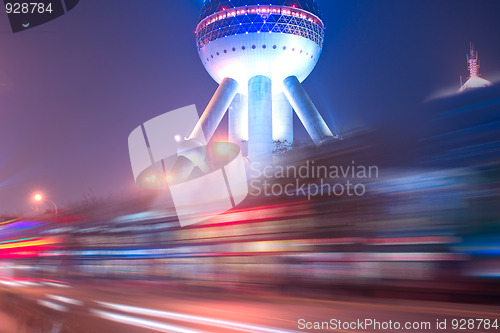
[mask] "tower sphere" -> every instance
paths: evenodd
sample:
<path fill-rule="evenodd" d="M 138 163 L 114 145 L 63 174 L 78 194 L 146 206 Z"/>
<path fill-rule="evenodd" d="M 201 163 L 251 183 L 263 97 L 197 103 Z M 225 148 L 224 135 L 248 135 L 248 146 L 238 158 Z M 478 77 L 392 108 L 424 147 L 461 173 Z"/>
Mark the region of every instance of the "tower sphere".
<path fill-rule="evenodd" d="M 205 0 L 196 31 L 196 41 L 199 55 L 206 69 L 216 82 L 220 84 L 224 78 L 231 78 L 237 81 L 240 87 L 240 93 L 246 94 L 249 79 L 258 75 L 264 75 L 273 81 L 273 93 L 282 92 L 282 81 L 289 76 L 296 76 L 300 82 L 306 79 L 315 66 L 321 53 L 324 39 L 324 27 L 316 0 Z"/>

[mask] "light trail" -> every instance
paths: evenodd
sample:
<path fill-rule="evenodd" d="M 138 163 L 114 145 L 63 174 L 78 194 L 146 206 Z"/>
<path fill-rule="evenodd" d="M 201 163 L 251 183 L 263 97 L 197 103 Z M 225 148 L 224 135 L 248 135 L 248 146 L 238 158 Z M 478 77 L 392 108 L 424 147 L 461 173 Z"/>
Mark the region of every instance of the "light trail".
<path fill-rule="evenodd" d="M 36 302 L 41 305 L 55 310 L 63 312 L 67 312 L 68 310 L 69 309 L 65 306 L 61 305 L 51 302 L 43 300 L 39 300 Z"/>
<path fill-rule="evenodd" d="M 69 304 L 82 306 L 84 302 L 77 300 L 61 296 L 47 294 L 46 296 L 49 298 L 60 302 Z"/>
<path fill-rule="evenodd" d="M 70 286 L 65 284 L 58 283 L 52 282 L 44 282 L 45 285 L 48 285 L 56 287 L 65 288 L 70 288 Z"/>
<path fill-rule="evenodd" d="M 201 331 L 194 330 L 172 325 L 130 316 L 113 313 L 99 310 L 91 309 L 90 312 L 100 317 L 121 323 L 124 323 L 136 326 L 155 330 L 163 332 L 176 333 L 201 333 Z"/>
<path fill-rule="evenodd" d="M 288 331 L 265 327 L 234 322 L 197 316 L 151 309 L 117 304 L 97 301 L 97 303 L 105 307 L 125 312 L 128 312 L 162 318 L 186 321 L 192 323 L 201 324 L 239 330 L 239 331 L 252 332 L 279 333 L 291 333 L 294 331 Z"/>

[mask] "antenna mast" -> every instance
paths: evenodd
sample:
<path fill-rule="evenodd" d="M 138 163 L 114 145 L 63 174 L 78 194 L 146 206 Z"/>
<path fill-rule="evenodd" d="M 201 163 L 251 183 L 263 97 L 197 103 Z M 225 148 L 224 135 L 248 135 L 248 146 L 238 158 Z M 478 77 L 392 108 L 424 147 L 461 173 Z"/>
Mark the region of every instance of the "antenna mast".
<path fill-rule="evenodd" d="M 478 53 L 475 49 L 474 51 L 474 46 L 471 41 L 470 46 L 470 51 L 469 55 L 467 55 L 468 68 L 470 73 L 470 77 L 479 77 L 479 70 L 480 66 L 479 62 Z"/>

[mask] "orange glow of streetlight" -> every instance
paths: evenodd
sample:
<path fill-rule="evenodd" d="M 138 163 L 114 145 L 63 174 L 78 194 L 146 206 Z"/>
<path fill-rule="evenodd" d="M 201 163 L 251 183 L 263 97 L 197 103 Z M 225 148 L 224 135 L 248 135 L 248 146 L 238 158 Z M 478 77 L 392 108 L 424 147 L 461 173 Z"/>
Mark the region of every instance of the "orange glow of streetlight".
<path fill-rule="evenodd" d="M 37 201 L 41 201 L 43 198 L 41 194 L 35 194 L 34 196 L 34 200 Z"/>

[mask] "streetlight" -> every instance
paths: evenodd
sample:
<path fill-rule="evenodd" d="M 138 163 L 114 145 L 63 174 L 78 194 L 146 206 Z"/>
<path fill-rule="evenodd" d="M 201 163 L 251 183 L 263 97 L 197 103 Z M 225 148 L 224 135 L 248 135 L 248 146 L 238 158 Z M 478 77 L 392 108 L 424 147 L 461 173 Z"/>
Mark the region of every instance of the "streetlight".
<path fill-rule="evenodd" d="M 57 212 L 58 212 L 57 206 L 54 201 L 51 200 L 43 197 L 41 194 L 38 193 L 34 195 L 34 200 L 38 202 L 43 201 L 41 200 L 47 201 L 53 204 L 54 208 L 55 208 L 54 213 L 55 211 L 55 216 L 57 216 Z"/>

